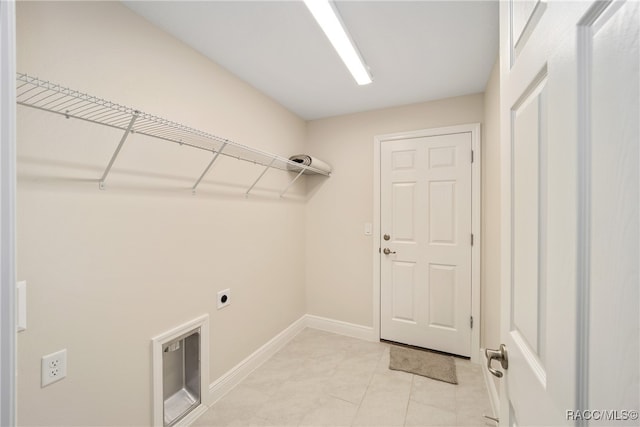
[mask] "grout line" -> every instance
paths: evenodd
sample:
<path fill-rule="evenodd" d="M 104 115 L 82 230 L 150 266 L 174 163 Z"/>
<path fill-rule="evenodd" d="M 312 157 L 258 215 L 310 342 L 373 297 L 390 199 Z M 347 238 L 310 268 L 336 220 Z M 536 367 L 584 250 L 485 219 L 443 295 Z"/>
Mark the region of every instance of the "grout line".
<path fill-rule="evenodd" d="M 407 415 L 408 413 L 408 408 L 411 400 L 411 396 L 413 391 L 413 387 L 415 375 L 413 373 L 412 375 L 410 387 L 409 394 L 407 401 L 403 423 L 403 426 L 406 426 Z"/>
<path fill-rule="evenodd" d="M 373 378 L 377 372 L 380 361 L 384 356 L 384 351 L 382 351 L 380 356 L 369 378 L 366 389 L 357 405 L 357 409 L 353 419 L 350 425 L 353 426 L 360 412 L 361 407 L 362 403 L 367 395 L 372 382 Z"/>
<path fill-rule="evenodd" d="M 380 354 L 373 368 L 369 373 L 369 375 L 364 392 L 359 399 L 355 403 L 334 395 L 325 391 L 319 394 L 320 396 L 338 400 L 355 406 L 356 409 L 350 421 L 345 420 L 347 425 L 354 426 L 361 411 L 361 408 L 366 397 L 370 392 L 374 377 L 378 374 L 384 379 L 385 375 L 382 369 L 386 367 L 381 362 L 385 359 L 386 353 L 390 350 L 387 345 Z M 409 393 L 406 401 L 404 418 L 401 425 L 407 426 L 408 409 L 417 385 L 416 380 L 416 375 L 411 374 L 411 380 L 409 386 Z M 453 425 L 456 425 L 462 417 L 459 413 L 458 402 L 459 393 L 468 387 L 465 381 L 464 385 L 460 383 L 454 387 L 454 404 L 455 420 Z M 340 358 L 340 362 L 336 362 L 334 366 L 325 372 L 335 374 L 337 366 L 343 361 L 347 359 L 352 349 L 358 346 L 355 344 L 349 345 Z M 258 415 L 262 408 L 269 404 L 272 396 L 266 401 L 259 405 L 257 409 L 253 411 L 252 417 L 269 424 L 267 417 L 263 415 Z M 476 375 L 478 372 L 466 370 L 467 362 L 462 361 L 464 368 L 458 369 L 460 367 L 456 361 L 456 369 L 459 371 L 463 370 L 469 375 Z M 286 354 L 287 350 L 290 350 L 290 343 L 288 343 L 280 350 Z M 312 362 L 314 358 L 313 354 L 304 356 Z M 265 367 L 261 365 L 254 372 L 258 372 Z M 247 378 L 244 378 L 238 385 L 244 384 Z M 433 405 L 434 408 L 443 409 L 441 406 Z M 214 405 L 210 405 L 209 410 L 213 410 Z M 274 354 L 267 360 L 271 360 L 276 355 Z M 332 345 L 330 341 L 325 345 Z M 309 342 L 314 343 L 314 339 Z M 275 387 L 281 387 L 281 384 Z M 329 373 L 329 377 L 333 376 Z M 433 406 L 428 404 L 426 406 Z"/>

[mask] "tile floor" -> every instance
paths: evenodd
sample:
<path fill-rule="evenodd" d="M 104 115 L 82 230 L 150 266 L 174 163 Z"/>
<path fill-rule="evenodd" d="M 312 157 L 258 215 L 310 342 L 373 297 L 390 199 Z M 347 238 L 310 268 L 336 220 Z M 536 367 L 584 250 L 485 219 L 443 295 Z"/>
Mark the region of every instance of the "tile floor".
<path fill-rule="evenodd" d="M 491 421 L 486 422 L 482 414 L 492 414 L 480 366 L 463 359 L 456 359 L 458 386 L 403 372 L 389 370 L 389 344 L 369 342 L 307 328 L 200 417 L 193 426 L 461 426 L 494 426 Z"/>

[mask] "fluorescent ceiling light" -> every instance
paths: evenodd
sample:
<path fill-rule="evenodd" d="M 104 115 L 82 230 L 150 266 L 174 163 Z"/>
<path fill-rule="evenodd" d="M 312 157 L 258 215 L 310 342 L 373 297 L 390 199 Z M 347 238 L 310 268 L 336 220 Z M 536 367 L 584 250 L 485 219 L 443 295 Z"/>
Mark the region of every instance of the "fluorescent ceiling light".
<path fill-rule="evenodd" d="M 371 83 L 372 79 L 365 64 L 343 25 L 336 11 L 329 0 L 304 0 L 305 4 L 328 38 L 344 63 L 351 73 L 356 81 L 360 85 L 365 85 Z"/>

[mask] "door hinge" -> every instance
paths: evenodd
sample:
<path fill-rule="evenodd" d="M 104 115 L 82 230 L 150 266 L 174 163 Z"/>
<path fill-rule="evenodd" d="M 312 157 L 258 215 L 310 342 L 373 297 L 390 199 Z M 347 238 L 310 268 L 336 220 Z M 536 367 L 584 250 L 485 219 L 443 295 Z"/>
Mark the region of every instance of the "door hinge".
<path fill-rule="evenodd" d="M 381 248 L 379 246 L 379 253 L 381 253 Z"/>
<path fill-rule="evenodd" d="M 470 237 L 471 245 L 472 247 L 474 243 L 474 236 L 472 232 L 471 235 L 471 239 Z"/>
<path fill-rule="evenodd" d="M 470 316 L 470 328 L 473 329 L 473 316 Z"/>
<path fill-rule="evenodd" d="M 471 154 L 471 163 L 475 162 L 474 161 L 474 152 L 472 149 Z"/>

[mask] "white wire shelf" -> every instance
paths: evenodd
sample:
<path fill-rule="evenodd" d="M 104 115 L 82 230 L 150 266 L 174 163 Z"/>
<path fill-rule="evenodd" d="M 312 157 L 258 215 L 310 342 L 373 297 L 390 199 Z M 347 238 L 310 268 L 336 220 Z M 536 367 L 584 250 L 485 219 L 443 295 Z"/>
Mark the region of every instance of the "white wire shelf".
<path fill-rule="evenodd" d="M 295 177 L 280 194 L 282 196 L 305 171 L 326 176 L 331 174 L 310 166 L 302 165 L 280 156 L 240 144 L 224 138 L 128 107 L 21 73 L 17 73 L 17 81 L 16 98 L 17 104 L 61 115 L 67 118 L 73 118 L 122 130 L 124 133 L 100 181 L 100 188 L 104 189 L 106 178 L 129 134 L 139 134 L 213 153 L 213 158 L 192 187 L 193 192 L 220 155 L 231 157 L 266 167 L 245 193 L 247 195 L 270 168 L 298 172 Z"/>

